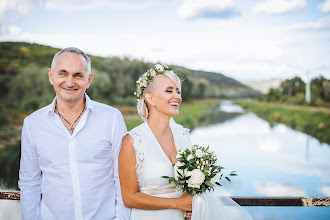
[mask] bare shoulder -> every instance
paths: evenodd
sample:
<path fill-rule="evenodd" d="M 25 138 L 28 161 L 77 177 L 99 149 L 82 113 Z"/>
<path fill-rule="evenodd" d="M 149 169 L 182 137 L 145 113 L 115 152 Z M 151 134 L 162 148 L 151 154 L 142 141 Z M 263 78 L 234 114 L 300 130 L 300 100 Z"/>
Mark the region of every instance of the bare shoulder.
<path fill-rule="evenodd" d="M 134 149 L 132 144 L 132 140 L 130 135 L 128 134 L 127 134 L 123 137 L 122 144 L 120 152 L 121 155 L 125 155 L 127 156 L 133 154 L 135 154 Z"/>

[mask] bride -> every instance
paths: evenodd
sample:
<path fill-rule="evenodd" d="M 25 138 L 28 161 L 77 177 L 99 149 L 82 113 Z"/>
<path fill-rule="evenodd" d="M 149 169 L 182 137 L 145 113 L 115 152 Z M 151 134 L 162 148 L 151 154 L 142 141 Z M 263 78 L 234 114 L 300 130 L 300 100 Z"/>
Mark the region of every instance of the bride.
<path fill-rule="evenodd" d="M 139 114 L 145 121 L 144 123 L 131 130 L 123 139 L 121 150 L 119 154 L 119 173 L 122 196 L 125 206 L 131 209 L 130 220 L 181 220 L 186 216 L 191 219 L 191 213 L 192 207 L 197 208 L 193 203 L 193 197 L 187 194 L 173 189 L 173 184 L 169 184 L 167 179 L 162 178 L 162 176 L 174 176 L 174 170 L 172 165 L 177 162 L 177 150 L 188 148 L 192 146 L 189 136 L 189 129 L 184 128 L 180 125 L 175 123 L 172 117 L 179 114 L 179 107 L 181 103 L 181 83 L 179 77 L 165 65 L 157 64 L 141 76 L 137 82 L 137 89 L 135 93 L 138 100 L 137 108 Z M 208 194 L 207 197 L 210 214 L 208 219 L 252 219 L 246 212 L 242 211 L 224 209 L 220 209 L 221 204 L 224 207 L 235 206 L 241 208 L 236 204 L 232 205 L 233 201 L 228 197 L 222 200 Z M 245 213 L 233 218 L 232 213 Z"/>
<path fill-rule="evenodd" d="M 146 122 L 133 129 L 124 137 L 119 157 L 119 173 L 123 200 L 126 207 L 132 208 L 130 218 L 132 220 L 139 219 L 160 219 L 182 220 L 184 216 L 184 211 L 192 211 L 192 196 L 175 191 L 169 183 L 167 179 L 161 178 L 161 176 L 174 176 L 173 164 L 176 163 L 177 147 L 184 148 L 191 146 L 189 135 L 189 130 L 171 121 L 171 117 L 179 114 L 179 107 L 181 103 L 181 85 L 179 77 L 165 65 L 158 64 L 142 75 L 139 80 L 136 95 L 138 99 L 138 113 Z"/>

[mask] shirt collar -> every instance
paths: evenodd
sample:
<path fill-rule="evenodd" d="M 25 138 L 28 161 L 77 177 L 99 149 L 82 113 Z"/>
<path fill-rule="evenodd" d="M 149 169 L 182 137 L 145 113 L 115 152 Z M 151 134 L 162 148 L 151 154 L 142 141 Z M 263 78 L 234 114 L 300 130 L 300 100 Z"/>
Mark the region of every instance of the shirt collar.
<path fill-rule="evenodd" d="M 55 113 L 56 100 L 57 98 L 55 97 L 50 105 L 47 106 L 48 110 L 47 108 L 48 116 L 53 116 Z M 90 109 L 93 113 L 94 111 L 94 106 L 92 101 L 86 93 L 85 92 L 86 104 L 86 109 Z"/>

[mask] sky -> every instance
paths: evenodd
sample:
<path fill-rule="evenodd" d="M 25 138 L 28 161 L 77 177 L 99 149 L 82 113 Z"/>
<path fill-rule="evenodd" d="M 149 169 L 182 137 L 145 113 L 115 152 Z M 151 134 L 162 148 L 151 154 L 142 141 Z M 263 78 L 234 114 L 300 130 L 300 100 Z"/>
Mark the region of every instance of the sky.
<path fill-rule="evenodd" d="M 330 79 L 330 0 L 148 0 L 0 0 L 0 41 L 23 41 L 42 44 L 60 48 L 72 46 L 77 47 L 90 54 L 104 57 L 113 56 L 126 56 L 154 63 L 158 62 L 170 65 L 179 65 L 190 69 L 217 72 L 240 81 L 278 79 L 287 79 L 298 75 L 305 81 L 320 75 Z"/>

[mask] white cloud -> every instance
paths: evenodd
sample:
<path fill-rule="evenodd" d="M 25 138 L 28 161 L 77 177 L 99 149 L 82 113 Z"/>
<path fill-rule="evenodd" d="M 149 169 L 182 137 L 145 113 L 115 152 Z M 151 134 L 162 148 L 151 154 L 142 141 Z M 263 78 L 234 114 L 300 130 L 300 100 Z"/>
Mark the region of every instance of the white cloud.
<path fill-rule="evenodd" d="M 296 11 L 301 9 L 305 7 L 307 5 L 306 4 L 305 0 L 266 0 L 263 2 L 259 3 L 255 6 L 253 10 L 255 13 L 262 14 L 266 14 L 270 15 L 277 14 L 288 13 Z"/>
<path fill-rule="evenodd" d="M 45 0 L 1 0 L 0 3 L 0 23 L 1 23 L 5 20 L 11 19 L 15 19 L 23 17 L 27 15 L 34 9 L 43 7 Z"/>
<path fill-rule="evenodd" d="M 330 12 L 330 0 L 327 0 L 325 1 L 321 4 L 318 5 L 319 9 L 324 12 Z"/>
<path fill-rule="evenodd" d="M 303 188 L 296 186 L 290 185 L 286 185 L 281 183 L 273 182 L 256 182 L 255 181 L 254 186 L 256 189 L 257 193 L 261 194 L 265 196 L 305 196 L 305 191 Z"/>
<path fill-rule="evenodd" d="M 142 2 L 135 3 L 122 1 L 104 0 L 91 1 L 89 0 L 60 0 L 52 1 L 48 0 L 45 7 L 48 9 L 52 10 L 63 11 L 80 11 L 96 9 L 112 8 L 117 9 L 132 9 L 143 8 L 150 3 L 144 2 L 140 3 Z"/>
<path fill-rule="evenodd" d="M 187 19 L 187 20 L 196 18 L 200 17 L 209 18 L 230 18 L 236 16 L 240 14 L 239 10 L 235 7 L 232 1 L 233 0 L 224 0 L 220 1 L 216 0 L 184 0 L 183 4 L 177 9 L 177 13 L 180 18 Z"/>
<path fill-rule="evenodd" d="M 293 31 L 330 31 L 330 16 L 326 16 L 317 21 L 313 22 L 309 22 L 299 23 L 284 27 L 283 31 L 284 30 Z"/>
<path fill-rule="evenodd" d="M 319 187 L 319 192 L 323 193 L 325 196 L 330 196 L 330 186 L 324 186 L 320 188 Z"/>

